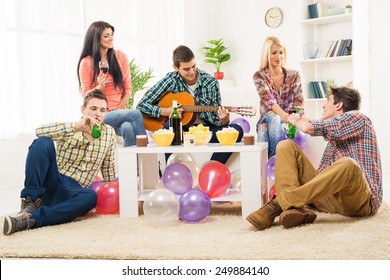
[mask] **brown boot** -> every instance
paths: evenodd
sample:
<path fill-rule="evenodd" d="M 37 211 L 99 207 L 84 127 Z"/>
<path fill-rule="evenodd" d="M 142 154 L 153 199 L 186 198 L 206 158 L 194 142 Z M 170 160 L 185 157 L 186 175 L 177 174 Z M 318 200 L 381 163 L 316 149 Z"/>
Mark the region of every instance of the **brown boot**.
<path fill-rule="evenodd" d="M 254 212 L 247 216 L 246 220 L 249 222 L 259 230 L 263 230 L 270 227 L 274 221 L 274 219 L 282 213 L 282 209 L 275 198 L 268 202 L 262 207 L 258 210 Z"/>
<path fill-rule="evenodd" d="M 279 220 L 282 225 L 286 228 L 290 228 L 305 224 L 312 223 L 314 222 L 317 216 L 313 211 L 307 209 L 301 208 L 297 208 L 299 209 L 290 209 L 285 211 L 280 215 Z"/>

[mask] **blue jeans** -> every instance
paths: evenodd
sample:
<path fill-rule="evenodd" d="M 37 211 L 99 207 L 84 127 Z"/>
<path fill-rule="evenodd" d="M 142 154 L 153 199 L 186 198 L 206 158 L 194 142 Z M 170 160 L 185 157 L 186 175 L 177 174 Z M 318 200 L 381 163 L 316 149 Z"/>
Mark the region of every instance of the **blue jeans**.
<path fill-rule="evenodd" d="M 258 136 L 257 141 L 260 142 L 268 142 L 268 157 L 270 158 L 276 154 L 276 145 L 280 140 L 282 136 L 283 130 L 283 122 L 280 116 L 269 110 L 257 124 L 257 132 Z M 266 124 L 265 126 L 262 124 Z"/>
<path fill-rule="evenodd" d="M 142 115 L 140 111 L 135 109 L 119 109 L 113 111 L 107 112 L 105 117 L 104 122 L 114 128 L 117 135 L 122 136 L 124 140 L 124 147 L 135 145 L 136 143 L 136 135 L 147 135 L 146 131 L 144 127 Z"/>
<path fill-rule="evenodd" d="M 65 223 L 72 221 L 76 218 L 85 214 L 91 210 L 96 206 L 97 198 L 96 192 L 92 189 L 84 188 L 77 182 L 71 178 L 59 173 L 56 158 L 55 147 L 53 141 L 49 138 L 36 138 L 29 148 L 26 160 L 26 164 L 24 188 L 21 192 L 21 199 L 30 196 L 34 202 L 38 198 L 42 198 L 42 204 L 37 210 L 31 213 L 35 221 L 35 227 Z"/>

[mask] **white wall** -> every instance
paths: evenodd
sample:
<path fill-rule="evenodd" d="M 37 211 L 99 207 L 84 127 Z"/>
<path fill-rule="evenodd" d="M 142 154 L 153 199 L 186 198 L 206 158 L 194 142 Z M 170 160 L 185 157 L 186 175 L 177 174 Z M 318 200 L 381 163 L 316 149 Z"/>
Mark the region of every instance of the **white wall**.
<path fill-rule="evenodd" d="M 370 23 L 369 27 L 370 35 L 369 41 L 370 53 L 370 63 L 369 72 L 370 86 L 370 116 L 376 128 L 382 159 L 384 182 L 384 198 L 390 204 L 390 146 L 387 141 L 390 139 L 388 110 L 390 105 L 390 97 L 388 85 L 389 74 L 388 67 L 390 63 L 390 32 L 382 32 L 386 26 L 390 26 L 390 18 L 387 11 L 390 9 L 390 2 L 383 0 L 377 0 L 370 5 L 369 12 L 369 17 Z"/>

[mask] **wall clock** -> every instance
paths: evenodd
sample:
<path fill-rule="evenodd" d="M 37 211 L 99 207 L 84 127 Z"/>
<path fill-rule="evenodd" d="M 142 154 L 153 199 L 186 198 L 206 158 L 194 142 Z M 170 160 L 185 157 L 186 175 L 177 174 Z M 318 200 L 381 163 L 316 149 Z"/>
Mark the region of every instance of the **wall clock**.
<path fill-rule="evenodd" d="M 280 8 L 274 7 L 268 10 L 265 15 L 265 22 L 267 25 L 268 26 L 272 28 L 276 28 L 280 26 L 283 20 L 283 14 Z"/>

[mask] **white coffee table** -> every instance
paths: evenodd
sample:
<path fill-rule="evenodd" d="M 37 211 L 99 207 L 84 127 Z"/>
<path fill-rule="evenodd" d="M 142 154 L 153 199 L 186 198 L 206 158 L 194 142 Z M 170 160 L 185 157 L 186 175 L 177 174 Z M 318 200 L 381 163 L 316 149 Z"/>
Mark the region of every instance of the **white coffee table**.
<path fill-rule="evenodd" d="M 249 214 L 262 206 L 268 200 L 268 179 L 266 175 L 266 164 L 268 160 L 268 144 L 264 142 L 253 145 L 243 145 L 243 143 L 237 143 L 232 146 L 222 146 L 218 143 L 199 146 L 188 147 L 180 146 L 157 147 L 153 142 L 146 147 L 138 147 L 134 146 L 117 148 L 118 164 L 118 170 L 120 198 L 120 217 L 131 218 L 138 218 L 138 201 L 144 201 L 146 195 L 154 189 L 159 180 L 158 167 L 158 154 L 171 153 L 188 153 L 192 154 L 199 153 L 230 152 L 239 153 L 240 157 L 241 187 L 241 192 L 231 192 L 225 196 L 211 199 L 213 201 L 241 201 L 242 207 L 242 214 L 243 220 Z M 137 177 L 137 164 L 139 171 L 139 180 Z"/>

